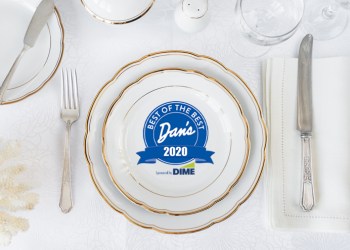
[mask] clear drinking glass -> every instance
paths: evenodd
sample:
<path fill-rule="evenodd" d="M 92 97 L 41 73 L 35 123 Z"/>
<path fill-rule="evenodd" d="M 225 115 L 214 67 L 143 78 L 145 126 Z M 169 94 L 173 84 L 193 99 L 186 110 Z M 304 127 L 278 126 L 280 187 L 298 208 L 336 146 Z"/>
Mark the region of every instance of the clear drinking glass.
<path fill-rule="evenodd" d="M 234 28 L 235 32 L 234 47 L 237 53 L 245 57 L 257 57 L 263 55 L 269 50 L 269 46 L 281 43 L 291 37 L 295 33 L 301 22 L 304 10 L 304 1 L 302 0 L 237 0 L 235 11 L 236 25 Z"/>
<path fill-rule="evenodd" d="M 328 40 L 336 37 L 343 33 L 348 24 L 348 14 L 344 9 L 350 9 L 350 0 L 309 0 L 306 2 L 305 15 L 304 26 L 308 32 L 308 33 L 312 34 L 315 39 L 320 40 Z"/>

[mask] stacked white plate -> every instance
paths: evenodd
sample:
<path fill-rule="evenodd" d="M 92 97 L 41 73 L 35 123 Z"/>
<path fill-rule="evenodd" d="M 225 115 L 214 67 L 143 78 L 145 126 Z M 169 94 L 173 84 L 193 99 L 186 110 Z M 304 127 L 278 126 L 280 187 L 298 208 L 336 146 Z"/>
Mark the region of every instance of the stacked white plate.
<path fill-rule="evenodd" d="M 60 63 L 63 52 L 63 29 L 57 8 L 55 11 L 42 31 L 34 47 L 27 51 L 20 63 L 15 73 L 12 81 L 4 97 L 4 104 L 14 103 L 24 99 L 38 92 L 52 77 L 56 71 Z M 6 34 L 0 41 L 0 84 L 2 83 L 9 71 L 16 58 L 22 49 L 24 36 L 36 8 L 40 1 L 38 0 L 19 0 L 15 1 L 9 0 L 2 0 L 0 3 L 0 34 Z"/>
<path fill-rule="evenodd" d="M 164 51 L 149 55 L 127 65 L 117 72 L 114 78 L 103 86 L 94 100 L 87 118 L 85 144 L 85 151 L 92 179 L 99 193 L 111 207 L 137 225 L 166 233 L 188 233 L 202 230 L 231 216 L 243 202 L 247 200 L 255 188 L 260 178 L 266 158 L 266 129 L 259 104 L 246 83 L 236 74 L 214 59 L 184 51 Z"/>

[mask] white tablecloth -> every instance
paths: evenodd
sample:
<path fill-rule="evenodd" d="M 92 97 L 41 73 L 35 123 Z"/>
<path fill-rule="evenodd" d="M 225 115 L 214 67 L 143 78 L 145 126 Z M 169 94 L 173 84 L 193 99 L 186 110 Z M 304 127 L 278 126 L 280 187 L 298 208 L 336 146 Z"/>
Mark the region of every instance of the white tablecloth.
<path fill-rule="evenodd" d="M 262 91 L 261 80 L 261 63 L 265 58 L 246 59 L 236 55 L 231 42 L 234 38 L 232 30 L 235 0 L 209 0 L 212 14 L 211 22 L 207 29 L 197 34 L 186 34 L 179 30 L 173 20 L 173 12 L 178 0 L 157 0 L 154 6 L 146 16 L 131 24 L 119 26 L 106 25 L 95 20 L 85 11 L 79 0 L 70 1 L 58 0 L 56 3 L 61 14 L 65 30 L 65 50 L 62 67 L 76 67 L 78 72 L 82 107 L 80 120 L 72 127 L 72 167 L 75 208 L 67 215 L 62 214 L 58 206 L 61 178 L 64 125 L 60 118 L 60 85 L 58 73 L 44 89 L 34 96 L 14 105 L 0 107 L 0 137 L 7 139 L 18 139 L 35 149 L 38 164 L 32 170 L 38 181 L 36 192 L 40 195 L 40 201 L 33 211 L 18 214 L 29 219 L 30 227 L 28 231 L 15 236 L 9 249 L 44 249 L 59 250 L 72 249 L 208 249 L 348 249 L 350 245 L 350 234 L 333 234 L 290 232 L 277 232 L 266 228 L 264 206 L 265 206 L 263 180 L 252 196 L 231 218 L 204 231 L 198 233 L 185 235 L 167 235 L 140 228 L 130 223 L 121 215 L 113 211 L 98 194 L 92 183 L 84 157 L 83 148 L 84 125 L 88 109 L 96 93 L 114 74 L 123 65 L 148 53 L 161 50 L 176 49 L 187 50 L 214 57 L 244 77 L 260 100 Z M 335 56 L 350 56 L 350 27 L 345 34 L 335 40 L 324 42 L 314 42 L 314 57 Z M 297 56 L 299 43 L 305 33 L 301 28 L 296 35 L 286 42 L 275 47 L 265 56 Z"/>

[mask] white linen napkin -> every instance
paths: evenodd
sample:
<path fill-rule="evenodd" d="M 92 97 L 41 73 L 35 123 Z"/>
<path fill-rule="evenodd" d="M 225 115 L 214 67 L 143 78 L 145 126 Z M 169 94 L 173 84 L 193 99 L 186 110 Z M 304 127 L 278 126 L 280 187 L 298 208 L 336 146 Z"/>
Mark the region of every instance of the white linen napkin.
<path fill-rule="evenodd" d="M 297 108 L 297 59 L 276 58 L 268 60 L 266 64 L 264 96 L 264 105 L 267 123 L 269 130 L 269 146 L 266 185 L 267 199 L 268 222 L 272 228 L 287 229 L 297 229 L 315 231 L 350 231 L 350 58 L 335 58 L 313 59 L 313 90 L 314 126 L 312 143 L 313 169 L 316 204 L 311 212 L 303 212 L 299 204 L 301 184 L 301 145 L 300 132 L 296 130 Z"/>

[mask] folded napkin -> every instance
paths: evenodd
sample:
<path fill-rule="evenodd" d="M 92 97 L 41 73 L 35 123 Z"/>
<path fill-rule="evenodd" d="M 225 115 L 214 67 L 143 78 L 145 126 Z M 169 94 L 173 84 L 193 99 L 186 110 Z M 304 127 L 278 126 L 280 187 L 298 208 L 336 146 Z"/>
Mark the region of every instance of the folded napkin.
<path fill-rule="evenodd" d="M 272 228 L 289 229 L 298 229 L 314 231 L 350 231 L 350 58 L 326 58 L 313 60 L 313 102 L 314 114 L 312 150 L 313 160 L 313 170 L 316 204 L 311 212 L 303 212 L 299 204 L 301 190 L 301 145 L 300 132 L 296 130 L 297 108 L 297 73 L 298 59 L 275 58 L 268 60 L 265 66 L 264 105 L 267 123 L 269 130 L 269 150 L 266 182 L 268 221 Z"/>

